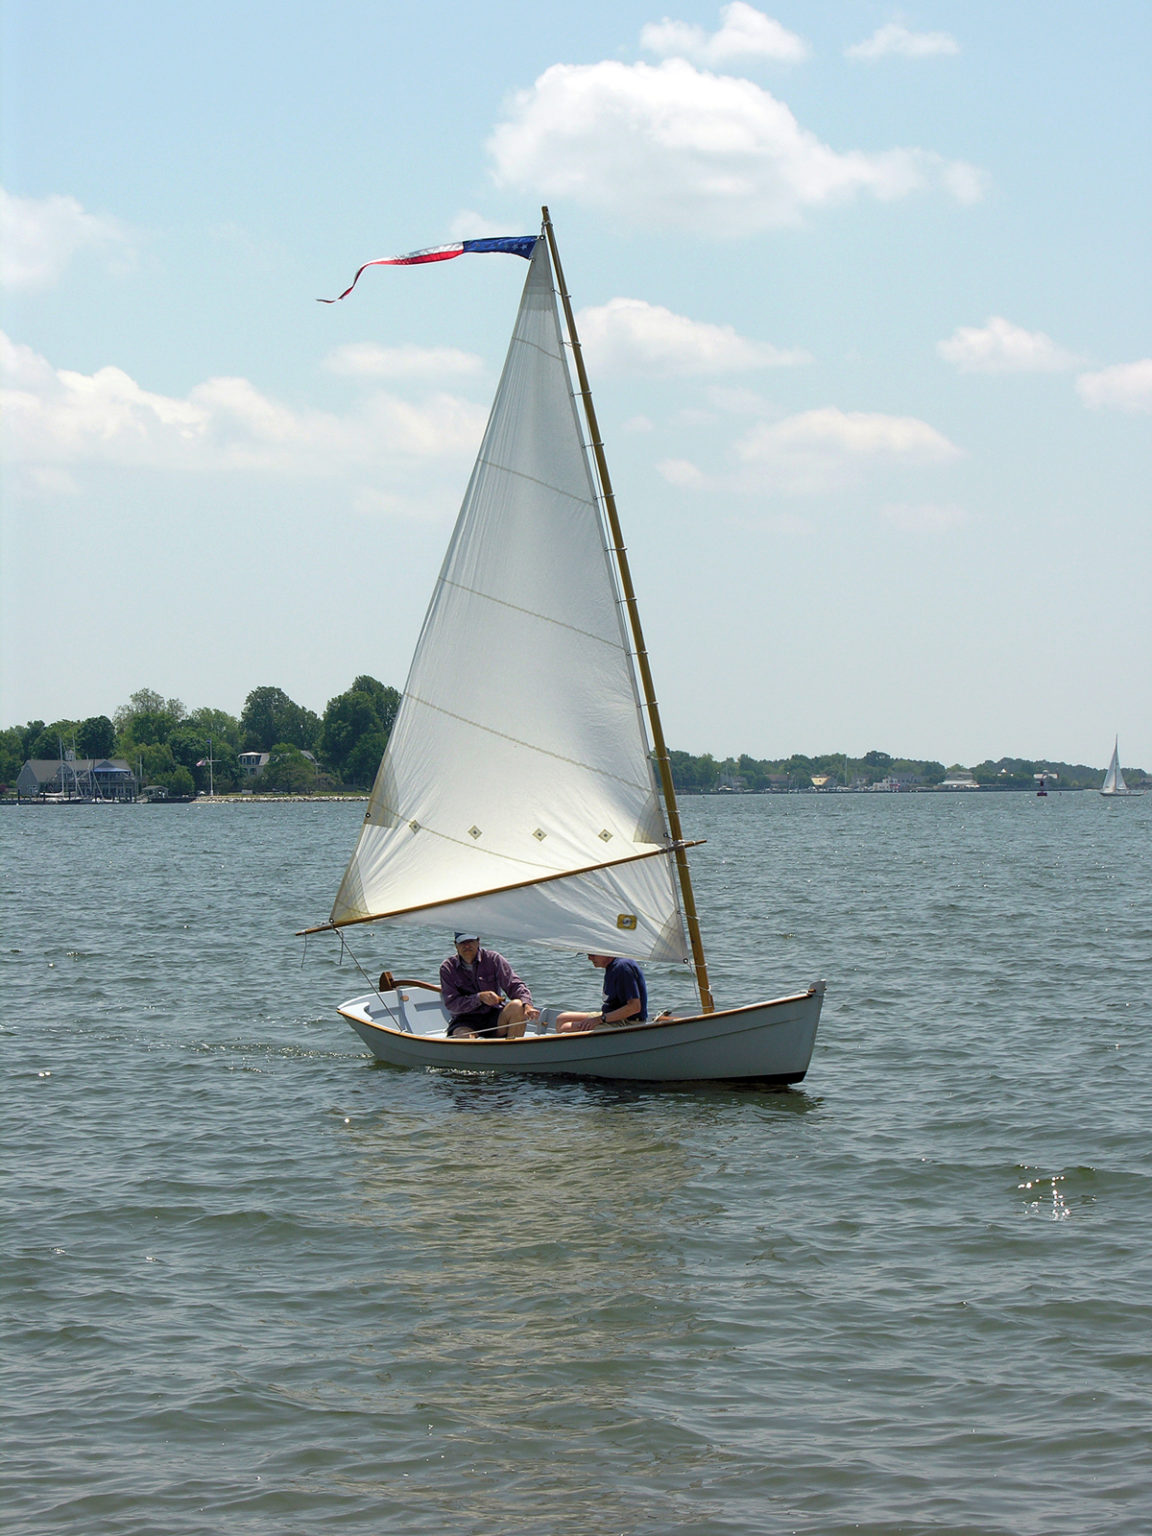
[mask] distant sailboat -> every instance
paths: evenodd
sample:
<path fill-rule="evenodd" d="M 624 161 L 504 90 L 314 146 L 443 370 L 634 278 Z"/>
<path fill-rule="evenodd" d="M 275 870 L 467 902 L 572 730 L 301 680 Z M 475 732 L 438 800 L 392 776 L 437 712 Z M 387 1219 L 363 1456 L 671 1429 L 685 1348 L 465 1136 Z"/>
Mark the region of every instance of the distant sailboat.
<path fill-rule="evenodd" d="M 1125 782 L 1119 763 L 1117 736 L 1112 756 L 1100 793 L 1105 796 L 1112 797 L 1138 797 L 1144 791 L 1130 789 Z"/>

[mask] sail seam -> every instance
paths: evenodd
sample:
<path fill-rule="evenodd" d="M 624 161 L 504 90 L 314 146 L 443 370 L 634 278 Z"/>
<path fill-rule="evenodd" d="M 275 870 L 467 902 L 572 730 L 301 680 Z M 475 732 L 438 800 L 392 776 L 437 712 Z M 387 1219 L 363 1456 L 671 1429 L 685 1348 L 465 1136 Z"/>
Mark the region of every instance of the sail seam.
<path fill-rule="evenodd" d="M 598 502 L 595 492 L 587 498 L 556 484 L 513 468 L 498 461 L 481 455 L 478 459 L 477 465 L 482 464 L 490 470 L 513 477 L 544 489 L 555 495 L 593 509 L 598 509 Z"/>
<path fill-rule="evenodd" d="M 577 767 L 602 779 L 621 784 L 631 790 L 648 790 L 650 786 L 647 781 L 631 780 L 590 763 L 551 750 L 440 706 L 416 694 L 407 692 L 405 698 L 446 718 L 454 720 L 473 729 L 559 762 Z"/>
<path fill-rule="evenodd" d="M 556 871 L 555 866 L 544 862 L 536 862 L 523 856 L 511 853 L 505 848 L 492 848 L 483 846 L 480 842 L 464 842 L 462 837 L 458 837 L 420 822 L 419 831 L 421 835 L 427 835 L 447 844 L 468 850 L 469 854 L 479 854 L 508 863 L 514 862 L 529 870 L 547 870 L 551 872 L 543 878 L 548 879 L 559 878 L 573 871 Z M 405 819 L 399 814 L 384 806 L 388 814 L 397 816 L 399 820 Z M 648 853 L 626 857 L 648 857 Z M 607 864 L 602 866 L 589 866 L 581 868 L 611 867 Z M 538 883 L 532 879 L 521 883 L 528 884 Z M 624 859 L 610 862 L 619 863 L 628 861 Z"/>
<path fill-rule="evenodd" d="M 442 585 L 505 608 L 513 612 L 568 630 L 572 633 L 593 641 L 611 650 L 620 651 L 625 649 L 612 640 L 602 637 L 564 620 L 555 618 L 551 615 L 517 604 L 446 577 L 442 579 Z"/>

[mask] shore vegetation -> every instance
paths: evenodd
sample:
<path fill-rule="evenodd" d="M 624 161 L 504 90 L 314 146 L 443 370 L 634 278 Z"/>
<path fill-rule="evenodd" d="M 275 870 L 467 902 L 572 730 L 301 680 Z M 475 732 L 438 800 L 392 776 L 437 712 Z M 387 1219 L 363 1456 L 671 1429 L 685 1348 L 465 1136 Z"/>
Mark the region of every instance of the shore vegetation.
<path fill-rule="evenodd" d="M 0 792 L 11 792 L 24 761 L 71 755 L 77 759 L 116 758 L 125 760 L 143 785 L 158 785 L 173 795 L 253 793 L 281 795 L 361 793 L 370 788 L 400 705 L 399 691 L 366 674 L 355 677 L 348 689 L 330 699 L 321 715 L 291 699 L 283 689 L 265 684 L 249 692 L 239 718 L 211 706 L 188 709 L 182 701 L 142 687 L 110 715 L 47 722 L 38 720 L 0 730 Z M 966 766 L 906 758 L 875 749 L 858 758 L 841 752 L 759 760 L 745 754 L 727 758 L 670 751 L 674 787 L 682 794 L 932 790 L 967 778 L 983 790 L 1035 790 L 1041 774 L 1050 790 L 1099 788 L 1103 766 L 1003 758 Z M 1137 789 L 1151 780 L 1143 769 L 1124 765 L 1128 783 Z"/>

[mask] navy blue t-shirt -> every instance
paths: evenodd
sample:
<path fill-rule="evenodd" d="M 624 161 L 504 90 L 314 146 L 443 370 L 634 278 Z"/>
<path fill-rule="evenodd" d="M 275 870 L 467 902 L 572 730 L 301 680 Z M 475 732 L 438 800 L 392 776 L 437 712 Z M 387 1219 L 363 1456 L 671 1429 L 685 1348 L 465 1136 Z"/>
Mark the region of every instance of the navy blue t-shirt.
<path fill-rule="evenodd" d="M 647 993 L 645 979 L 639 966 L 632 960 L 621 958 L 613 958 L 605 969 L 602 1014 L 621 1009 L 631 999 L 638 997 L 641 1003 L 641 1012 L 625 1022 L 639 1022 L 647 1019 Z"/>

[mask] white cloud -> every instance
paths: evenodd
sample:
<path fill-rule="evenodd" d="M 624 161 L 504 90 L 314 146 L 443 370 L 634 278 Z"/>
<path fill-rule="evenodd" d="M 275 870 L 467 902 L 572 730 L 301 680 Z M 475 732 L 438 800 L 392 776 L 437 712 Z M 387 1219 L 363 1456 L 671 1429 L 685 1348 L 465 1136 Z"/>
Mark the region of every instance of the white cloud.
<path fill-rule="evenodd" d="M 1074 366 L 1077 360 L 1074 355 L 1059 346 L 1043 332 L 1029 332 L 1000 316 L 991 316 L 983 328 L 959 327 L 951 337 L 937 344 L 938 355 L 966 372 L 1050 372 L 1064 370 Z"/>
<path fill-rule="evenodd" d="M 881 27 L 867 40 L 844 49 L 847 57 L 870 61 L 894 55 L 917 58 L 921 57 L 958 54 L 961 48 L 955 38 L 946 32 L 914 33 L 900 23 L 893 22 Z"/>
<path fill-rule="evenodd" d="M 1094 408 L 1110 408 L 1132 413 L 1152 411 L 1152 358 L 1145 358 L 1132 363 L 1116 365 L 1098 371 L 1080 374 L 1076 381 L 1076 389 L 1085 405 Z"/>
<path fill-rule="evenodd" d="M 267 395 L 244 378 L 212 378 L 198 385 L 182 398 L 147 391 L 121 369 L 109 365 L 89 375 L 54 368 L 44 357 L 0 334 L 0 370 L 7 383 L 0 393 L 10 460 L 28 467 L 27 484 L 45 483 L 45 469 L 93 464 L 210 471 L 237 469 L 329 476 L 357 466 L 460 456 L 476 450 L 486 416 L 485 408 L 451 395 L 439 394 L 415 403 L 386 392 L 369 393 L 346 415 L 294 408 Z"/>
<path fill-rule="evenodd" d="M 676 56 L 691 59 L 706 65 L 715 65 L 734 60 L 761 58 L 792 63 L 803 61 L 810 51 L 804 40 L 786 29 L 778 22 L 740 0 L 735 1 L 721 9 L 722 26 L 716 33 L 708 34 L 699 26 L 667 19 L 644 26 L 640 38 L 642 48 L 665 57 Z"/>
<path fill-rule="evenodd" d="M 581 310 L 578 328 L 587 351 L 595 358 L 597 371 L 632 371 L 680 374 L 711 374 L 790 365 L 811 360 L 801 351 L 784 351 L 740 336 L 732 326 L 693 321 L 666 308 L 635 299 L 614 298 L 605 305 Z"/>
<path fill-rule="evenodd" d="M 57 282 L 73 258 L 83 251 L 98 251 L 123 266 L 130 264 L 133 254 L 126 229 L 115 219 L 86 212 L 75 197 L 54 195 L 38 199 L 15 196 L 0 188 L 0 280 L 6 287 L 32 290 L 48 288 Z"/>
<path fill-rule="evenodd" d="M 451 220 L 448 232 L 451 239 L 460 241 L 490 237 L 502 237 L 512 233 L 533 234 L 539 232 L 530 226 L 520 231 L 510 230 L 506 219 L 501 218 L 494 220 L 470 210 L 463 210 Z"/>
<path fill-rule="evenodd" d="M 801 222 L 805 213 L 867 195 L 890 201 L 936 185 L 965 201 L 981 194 L 980 172 L 917 148 L 838 152 L 801 127 L 788 107 L 751 81 L 702 72 L 680 58 L 654 65 L 606 61 L 587 66 L 553 65 L 514 99 L 487 144 L 499 184 L 601 207 L 618 218 L 733 236 Z"/>
<path fill-rule="evenodd" d="M 737 446 L 737 456 L 765 482 L 798 494 L 818 493 L 855 483 L 869 467 L 918 466 L 948 463 L 960 457 L 960 450 L 938 431 L 917 418 L 858 412 L 846 412 L 827 406 L 752 428 Z"/>
<path fill-rule="evenodd" d="M 656 464 L 657 471 L 667 483 L 679 488 L 696 487 L 704 483 L 705 477 L 698 467 L 690 461 L 682 459 L 668 459 Z"/>
<path fill-rule="evenodd" d="M 450 376 L 474 376 L 482 372 L 483 362 L 477 355 L 450 348 L 425 348 L 412 345 L 384 347 L 374 343 L 349 343 L 335 349 L 325 360 L 324 367 L 335 374 L 354 377 L 401 379 L 444 378 Z"/>

